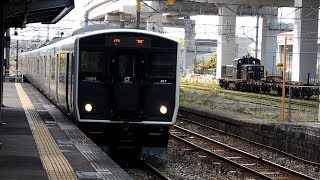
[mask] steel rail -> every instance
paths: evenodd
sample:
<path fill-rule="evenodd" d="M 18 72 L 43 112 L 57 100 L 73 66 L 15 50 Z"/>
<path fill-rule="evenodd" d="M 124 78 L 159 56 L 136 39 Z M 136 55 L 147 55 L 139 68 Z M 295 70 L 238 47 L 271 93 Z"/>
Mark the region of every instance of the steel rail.
<path fill-rule="evenodd" d="M 241 165 L 242 164 L 237 163 L 226 158 L 218 154 L 204 148 L 188 141 L 178 136 L 171 134 L 170 135 L 170 136 L 183 142 L 202 151 L 203 152 L 215 157 L 222 161 L 224 161 L 235 167 L 242 169 L 244 169 L 248 172 L 250 173 L 254 176 L 265 179 L 271 179 L 271 178 L 251 169 Z"/>
<path fill-rule="evenodd" d="M 170 178 L 165 175 L 160 171 L 146 161 L 145 159 L 141 158 L 140 159 L 141 163 L 150 171 L 156 176 L 160 179 L 163 180 L 171 180 Z"/>
<path fill-rule="evenodd" d="M 268 167 L 271 167 L 282 171 L 284 175 L 289 176 L 287 175 L 294 176 L 300 178 L 306 179 L 310 179 L 314 180 L 314 178 L 292 170 L 274 163 L 261 158 L 252 154 L 243 151 L 233 147 L 220 142 L 207 137 L 176 125 L 173 127 L 185 133 L 191 134 L 192 136 L 197 137 L 206 141 L 208 141 L 217 145 L 220 147 L 224 148 L 229 151 L 231 150 L 231 151 L 239 154 L 238 157 L 246 157 L 259 163 L 256 164 L 264 165 Z M 268 179 L 274 179 L 257 171 L 252 168 L 249 168 L 244 165 L 242 165 L 238 163 L 211 151 L 203 148 L 186 140 L 171 133 L 171 136 L 183 141 L 204 151 L 232 164 L 238 167 L 246 170 L 257 176 L 262 177 Z"/>
<path fill-rule="evenodd" d="M 240 136 L 223 131 L 219 129 L 214 128 L 210 126 L 202 124 L 198 122 L 196 122 L 192 120 L 182 117 L 182 115 L 178 114 L 178 119 L 184 121 L 197 125 L 210 130 L 215 131 L 222 134 L 236 138 L 240 139 L 247 142 L 261 147 L 264 148 L 271 150 L 278 153 L 283 154 L 286 156 L 294 159 L 313 166 L 317 166 L 320 167 L 320 164 L 315 162 L 309 161 L 298 157 L 288 153 L 272 147 L 259 143 L 246 139 Z"/>

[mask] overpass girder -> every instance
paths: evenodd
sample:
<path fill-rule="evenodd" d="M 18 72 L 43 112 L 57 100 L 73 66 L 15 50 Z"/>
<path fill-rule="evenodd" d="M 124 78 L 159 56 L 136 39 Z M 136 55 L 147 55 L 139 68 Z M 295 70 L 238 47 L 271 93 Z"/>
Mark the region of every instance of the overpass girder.
<path fill-rule="evenodd" d="M 194 15 L 217 15 L 219 12 L 219 7 L 228 6 L 229 2 L 233 0 L 214 1 L 219 3 L 214 3 L 213 4 L 213 0 L 177 0 L 173 6 L 168 6 L 166 1 L 159 0 L 156 8 L 151 7 L 144 2 L 149 0 L 143 0 L 141 7 L 141 16 L 145 18 L 152 15 L 156 13 L 166 13 L 172 16 L 184 17 L 188 17 Z M 121 1 L 100 0 L 99 6 L 91 7 L 88 9 L 90 10 L 89 17 L 90 20 L 99 20 L 103 17 L 110 13 L 120 13 L 129 14 L 134 17 L 136 16 L 136 7 L 132 4 L 125 4 Z M 257 15 L 262 16 L 269 13 L 264 13 L 262 8 L 259 3 L 247 4 L 249 3 L 243 3 L 251 0 L 241 0 L 236 3 L 240 4 L 235 13 L 239 16 L 253 16 Z M 268 0 L 262 0 L 265 1 L 274 1 Z M 260 2 L 261 0 L 255 0 Z"/>
<path fill-rule="evenodd" d="M 217 4 L 242 5 L 263 6 L 267 6 L 284 7 L 294 7 L 294 0 L 187 0 L 190 2 L 203 2 Z"/>

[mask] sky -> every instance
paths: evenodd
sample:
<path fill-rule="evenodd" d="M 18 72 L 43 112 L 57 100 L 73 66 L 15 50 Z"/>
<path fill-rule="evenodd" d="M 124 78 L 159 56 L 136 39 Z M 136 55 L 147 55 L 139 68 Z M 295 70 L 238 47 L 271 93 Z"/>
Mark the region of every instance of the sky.
<path fill-rule="evenodd" d="M 19 35 L 15 37 L 12 35 L 12 39 L 18 38 L 19 39 L 45 39 L 49 36 L 49 40 L 58 35 L 62 32 L 66 35 L 70 34 L 76 29 L 81 27 L 80 23 L 84 20 L 84 14 L 86 5 L 93 0 L 75 0 L 75 8 L 67 15 L 60 21 L 56 24 L 50 25 L 44 25 L 38 23 L 34 24 L 28 24 L 26 29 L 18 29 Z M 219 20 L 219 16 L 210 16 L 198 15 L 190 18 L 196 20 L 196 39 L 217 39 L 217 32 Z M 247 17 L 237 17 L 237 36 L 245 37 L 246 36 L 254 39 L 256 35 L 256 17 Z M 280 8 L 278 18 L 279 16 L 281 22 L 288 23 L 293 23 L 294 13 L 294 8 Z M 177 38 L 184 38 L 184 30 L 180 28 L 165 28 L 168 35 Z M 260 23 L 259 27 L 263 26 L 262 25 L 262 21 L 260 17 Z M 261 37 L 261 27 L 259 33 Z M 49 26 L 49 34 L 48 31 L 48 26 Z M 12 29 L 11 34 L 14 32 Z"/>
<path fill-rule="evenodd" d="M 57 23 L 55 24 L 46 25 L 39 23 L 37 23 L 27 24 L 26 28 L 22 29 L 17 29 L 18 33 L 18 37 L 13 35 L 15 29 L 11 29 L 11 34 L 12 39 L 39 39 L 37 38 L 43 39 L 47 39 L 48 33 L 48 25 L 49 27 L 49 39 L 51 39 L 56 36 L 57 36 L 62 33 L 63 31 L 66 35 L 71 33 L 76 29 L 81 28 L 80 24 L 84 19 L 85 6 L 92 0 L 74 0 L 75 4 L 75 8 L 68 13 L 64 18 Z"/>

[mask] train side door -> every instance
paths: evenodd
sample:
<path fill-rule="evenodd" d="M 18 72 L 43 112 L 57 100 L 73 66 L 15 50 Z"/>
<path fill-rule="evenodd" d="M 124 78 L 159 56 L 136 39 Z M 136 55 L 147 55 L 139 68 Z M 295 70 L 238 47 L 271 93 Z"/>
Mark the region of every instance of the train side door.
<path fill-rule="evenodd" d="M 51 56 L 51 63 L 50 68 L 51 66 L 50 73 L 50 99 L 51 99 L 56 102 L 56 67 L 57 65 L 56 60 L 56 56 L 52 55 L 54 56 Z"/>
<path fill-rule="evenodd" d="M 117 117 L 121 119 L 125 119 L 133 117 L 138 117 L 140 112 L 139 104 L 140 96 L 139 97 L 140 91 L 139 82 L 140 78 L 138 75 L 140 70 L 141 62 L 141 57 L 137 55 L 131 54 L 121 55 L 117 55 L 112 57 L 113 68 L 111 68 L 113 71 L 113 82 L 114 80 L 113 88 L 113 105 L 114 113 Z"/>
<path fill-rule="evenodd" d="M 68 53 L 68 57 L 67 74 L 67 99 L 66 97 L 67 101 L 67 108 L 69 113 L 73 108 L 73 95 L 72 97 L 73 92 L 73 88 L 72 73 L 72 66 L 74 59 L 74 54 L 72 53 Z"/>
<path fill-rule="evenodd" d="M 48 56 L 49 60 L 48 58 L 47 63 L 48 61 L 47 66 L 48 64 L 47 68 L 48 66 L 47 71 L 47 81 L 48 85 L 47 86 L 47 90 L 48 94 L 47 95 L 49 99 L 51 95 L 51 68 L 52 64 L 51 55 Z"/>
<path fill-rule="evenodd" d="M 57 91 L 57 98 L 58 102 L 62 108 L 66 111 L 67 111 L 67 83 L 68 79 L 67 75 L 68 65 L 69 58 L 67 53 L 60 53 L 59 56 L 58 64 L 58 68 Z"/>

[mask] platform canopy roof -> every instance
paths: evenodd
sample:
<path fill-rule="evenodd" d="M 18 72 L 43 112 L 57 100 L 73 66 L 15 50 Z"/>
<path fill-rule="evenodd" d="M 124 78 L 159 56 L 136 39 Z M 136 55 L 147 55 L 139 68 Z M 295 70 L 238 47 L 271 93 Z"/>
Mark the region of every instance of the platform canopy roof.
<path fill-rule="evenodd" d="M 74 8 L 74 0 L 2 0 L 1 4 L 3 8 L 4 26 L 5 30 L 6 28 L 15 27 L 20 28 L 25 27 L 26 24 L 31 23 L 36 23 L 53 24 L 57 22 L 61 19 L 67 14 Z"/>

